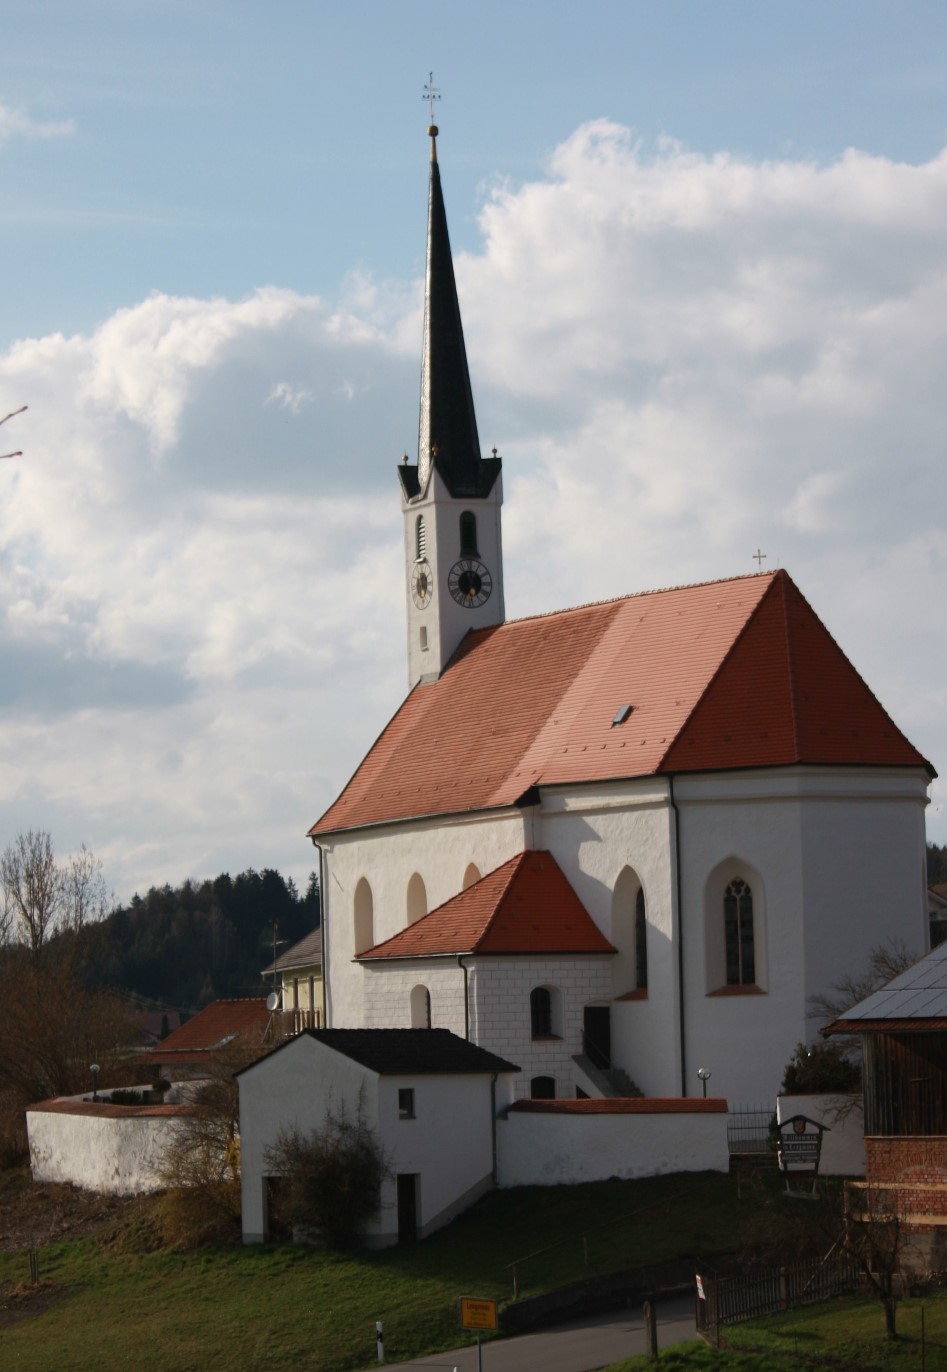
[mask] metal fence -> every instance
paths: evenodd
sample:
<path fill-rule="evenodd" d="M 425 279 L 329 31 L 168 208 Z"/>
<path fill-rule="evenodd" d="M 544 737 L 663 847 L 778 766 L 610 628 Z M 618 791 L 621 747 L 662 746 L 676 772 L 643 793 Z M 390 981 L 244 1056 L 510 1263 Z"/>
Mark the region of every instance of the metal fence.
<path fill-rule="evenodd" d="M 728 1150 L 731 1155 L 745 1153 L 758 1154 L 772 1151 L 771 1128 L 774 1117 L 773 1107 L 759 1106 L 732 1106 L 728 1115 Z"/>
<path fill-rule="evenodd" d="M 811 1259 L 784 1267 L 758 1269 L 736 1276 L 718 1277 L 710 1272 L 700 1272 L 699 1289 L 703 1288 L 703 1297 L 697 1300 L 697 1329 L 703 1336 L 716 1341 L 722 1326 L 788 1310 L 855 1290 L 859 1282 L 859 1268 L 852 1260 L 844 1258 Z"/>

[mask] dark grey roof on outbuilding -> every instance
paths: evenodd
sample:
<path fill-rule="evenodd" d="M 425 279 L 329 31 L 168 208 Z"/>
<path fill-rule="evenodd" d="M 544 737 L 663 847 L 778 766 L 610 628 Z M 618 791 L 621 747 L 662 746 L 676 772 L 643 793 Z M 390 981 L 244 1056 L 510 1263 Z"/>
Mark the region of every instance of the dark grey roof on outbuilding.
<path fill-rule="evenodd" d="M 515 1065 L 444 1029 L 404 1029 L 400 1028 L 340 1029 L 307 1030 L 301 1035 L 318 1041 L 381 1075 L 436 1074 L 477 1074 L 520 1071 Z"/>

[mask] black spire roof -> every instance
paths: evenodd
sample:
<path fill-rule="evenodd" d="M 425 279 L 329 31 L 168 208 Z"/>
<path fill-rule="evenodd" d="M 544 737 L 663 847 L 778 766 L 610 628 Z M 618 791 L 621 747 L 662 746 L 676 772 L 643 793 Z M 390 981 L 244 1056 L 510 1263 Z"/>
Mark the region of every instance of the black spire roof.
<path fill-rule="evenodd" d="M 401 478 L 409 498 L 425 489 L 432 465 L 436 467 L 452 496 L 486 496 L 493 486 L 501 466 L 499 458 L 481 459 L 481 455 L 436 150 L 437 126 L 430 125 L 431 157 L 418 459 L 418 468 L 400 467 Z"/>

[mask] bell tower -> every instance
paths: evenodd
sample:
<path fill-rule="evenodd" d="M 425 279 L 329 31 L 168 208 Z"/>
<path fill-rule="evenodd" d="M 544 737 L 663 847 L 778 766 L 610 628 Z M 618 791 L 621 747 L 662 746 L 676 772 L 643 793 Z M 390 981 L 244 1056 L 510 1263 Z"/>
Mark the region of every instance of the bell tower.
<path fill-rule="evenodd" d="M 399 469 L 404 520 L 409 687 L 441 675 L 468 629 L 497 625 L 504 621 L 501 528 L 502 483 L 500 458 L 481 456 L 437 157 L 437 126 L 430 125 L 431 151 L 418 459 L 416 467 L 406 461 Z"/>

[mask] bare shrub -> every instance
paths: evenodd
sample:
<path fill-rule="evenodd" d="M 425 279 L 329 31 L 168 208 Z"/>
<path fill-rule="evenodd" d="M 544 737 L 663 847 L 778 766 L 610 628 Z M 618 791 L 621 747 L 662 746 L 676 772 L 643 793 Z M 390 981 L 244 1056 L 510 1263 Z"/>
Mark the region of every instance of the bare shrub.
<path fill-rule="evenodd" d="M 342 1105 L 337 1112 L 327 1108 L 324 1126 L 305 1135 L 297 1129 L 282 1131 L 274 1145 L 266 1151 L 266 1165 L 284 1180 L 286 1215 L 296 1231 L 319 1240 L 332 1249 L 343 1250 L 353 1247 L 363 1236 L 368 1223 L 380 1209 L 382 1183 L 392 1172 L 375 1132 L 364 1118 L 360 1102 L 353 1119 Z"/>

